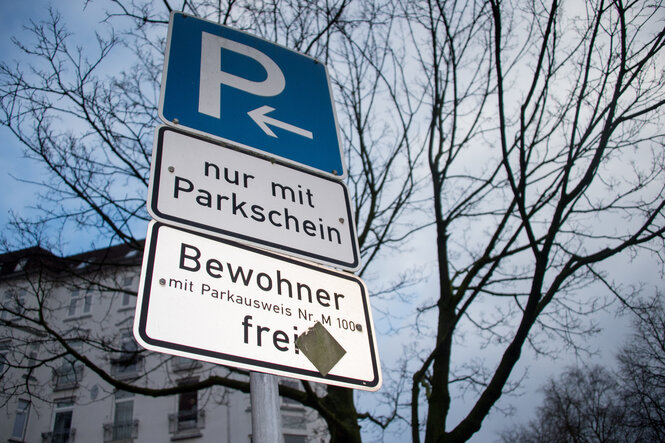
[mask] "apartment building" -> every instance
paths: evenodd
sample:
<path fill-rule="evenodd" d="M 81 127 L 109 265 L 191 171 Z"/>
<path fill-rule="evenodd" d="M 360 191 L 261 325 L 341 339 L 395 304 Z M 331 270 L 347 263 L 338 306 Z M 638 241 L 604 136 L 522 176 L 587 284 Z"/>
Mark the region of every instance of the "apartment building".
<path fill-rule="evenodd" d="M 62 258 L 38 247 L 0 254 L 0 442 L 86 442 L 145 443 L 176 441 L 204 443 L 211 442 L 251 442 L 251 406 L 248 394 L 218 385 L 189 391 L 183 387 L 218 376 L 245 381 L 248 374 L 235 369 L 144 350 L 134 341 L 132 330 L 141 259 L 141 248 L 120 245 Z M 282 428 L 286 443 L 328 441 L 324 423 L 315 412 L 283 397 L 281 403 Z M 299 389 L 300 381 L 280 378 L 280 382 Z M 121 389 L 124 385 L 144 389 L 141 394 Z M 181 387 L 178 392 L 165 396 L 163 389 Z M 173 318 L 175 322 L 196 320 Z M 85 364 L 75 354 L 87 360 Z"/>

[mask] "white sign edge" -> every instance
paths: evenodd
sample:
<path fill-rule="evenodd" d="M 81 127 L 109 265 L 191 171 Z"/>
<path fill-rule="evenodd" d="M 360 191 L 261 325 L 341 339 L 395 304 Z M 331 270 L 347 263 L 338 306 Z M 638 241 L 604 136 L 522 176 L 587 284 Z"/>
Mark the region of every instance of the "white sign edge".
<path fill-rule="evenodd" d="M 356 383 L 347 380 L 354 380 L 349 377 L 345 377 L 329 374 L 325 376 L 317 375 L 315 371 L 309 371 L 297 368 L 290 370 L 282 365 L 266 362 L 246 363 L 232 359 L 216 358 L 204 354 L 151 343 L 144 338 L 145 327 L 144 304 L 144 295 L 146 290 L 150 292 L 150 283 L 153 272 L 154 254 L 159 229 L 164 226 L 198 236 L 200 234 L 171 226 L 152 220 L 149 224 L 145 242 L 133 327 L 134 338 L 143 347 L 149 350 L 242 369 L 348 388 L 374 392 L 381 388 L 383 380 L 375 332 L 368 291 L 363 281 L 355 275 L 320 266 L 313 263 L 303 262 L 294 258 L 263 250 L 250 246 L 205 235 L 202 236 L 214 241 L 227 244 L 295 264 L 356 281 L 362 289 L 364 296 L 365 314 L 367 322 L 367 334 L 371 351 L 371 359 L 373 368 L 374 380 L 370 382 L 360 381 Z M 168 343 L 173 346 L 183 348 L 189 347 L 172 343 Z M 256 361 L 248 358 L 234 357 L 239 360 Z M 210 350 L 206 354 L 216 354 Z"/>
<path fill-rule="evenodd" d="M 264 248 L 278 253 L 292 256 L 352 272 L 357 271 L 362 266 L 354 216 L 352 209 L 348 188 L 345 184 L 313 170 L 305 170 L 283 161 L 275 160 L 275 163 L 302 173 L 330 181 L 341 187 L 345 196 L 346 209 L 350 235 L 353 261 L 344 261 L 306 252 L 286 245 L 282 245 L 242 234 L 237 234 L 218 228 L 193 222 L 189 223 L 173 216 L 161 213 L 157 208 L 158 203 L 157 198 L 159 182 L 157 178 L 159 160 L 158 155 L 161 151 L 160 145 L 164 131 L 173 131 L 186 136 L 191 137 L 220 146 L 225 149 L 231 149 L 244 155 L 249 155 L 267 161 L 274 161 L 267 156 L 224 145 L 212 138 L 190 133 L 182 129 L 166 125 L 160 125 L 155 129 L 152 154 L 149 186 L 146 205 L 148 212 L 152 218 L 166 224 L 233 241 L 245 241 L 259 248 Z"/>

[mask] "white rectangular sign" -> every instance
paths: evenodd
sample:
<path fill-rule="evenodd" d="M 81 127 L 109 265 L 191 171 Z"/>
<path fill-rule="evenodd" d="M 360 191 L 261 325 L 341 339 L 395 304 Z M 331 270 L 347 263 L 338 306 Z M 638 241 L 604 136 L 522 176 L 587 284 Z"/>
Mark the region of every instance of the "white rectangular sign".
<path fill-rule="evenodd" d="M 148 201 L 148 210 L 155 220 L 197 231 L 250 242 L 256 245 L 352 271 L 358 269 L 360 264 L 356 232 L 347 187 L 334 179 L 298 169 L 290 165 L 230 148 L 162 125 L 156 130 Z"/>
<path fill-rule="evenodd" d="M 378 390 L 381 384 L 381 374 L 368 295 L 363 282 L 356 276 L 247 246 L 170 227 L 153 221 L 149 227 L 141 275 L 134 327 L 134 334 L 138 342 L 147 349 L 220 364 L 363 390 Z M 321 325 L 346 353 L 335 359 L 325 376 L 295 344 L 297 338 L 315 325 L 321 331 Z M 325 360 L 328 351 L 324 345 L 317 350 Z"/>

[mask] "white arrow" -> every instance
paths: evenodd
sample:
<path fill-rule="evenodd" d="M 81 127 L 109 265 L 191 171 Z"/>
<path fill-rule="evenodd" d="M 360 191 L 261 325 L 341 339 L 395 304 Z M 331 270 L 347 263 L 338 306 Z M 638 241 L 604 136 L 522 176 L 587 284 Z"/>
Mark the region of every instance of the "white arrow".
<path fill-rule="evenodd" d="M 264 132 L 268 135 L 277 138 L 277 135 L 267 126 L 269 125 L 281 128 L 285 130 L 308 138 L 313 140 L 313 133 L 303 129 L 270 117 L 265 116 L 268 113 L 276 109 L 266 105 L 258 108 L 247 113 Z"/>

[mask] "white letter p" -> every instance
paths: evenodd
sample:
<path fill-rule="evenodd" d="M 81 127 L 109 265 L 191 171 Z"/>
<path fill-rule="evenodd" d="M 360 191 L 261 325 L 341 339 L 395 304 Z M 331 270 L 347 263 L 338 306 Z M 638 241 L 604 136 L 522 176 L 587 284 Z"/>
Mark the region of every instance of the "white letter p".
<path fill-rule="evenodd" d="M 274 96 L 280 94 L 285 86 L 285 78 L 278 65 L 265 54 L 254 48 L 241 43 L 208 33 L 202 32 L 201 66 L 200 73 L 199 105 L 198 112 L 220 119 L 220 105 L 221 85 L 224 84 L 257 96 Z M 267 76 L 265 80 L 258 82 L 234 75 L 221 70 L 221 48 L 226 49 L 251 58 L 258 62 L 265 69 Z"/>

